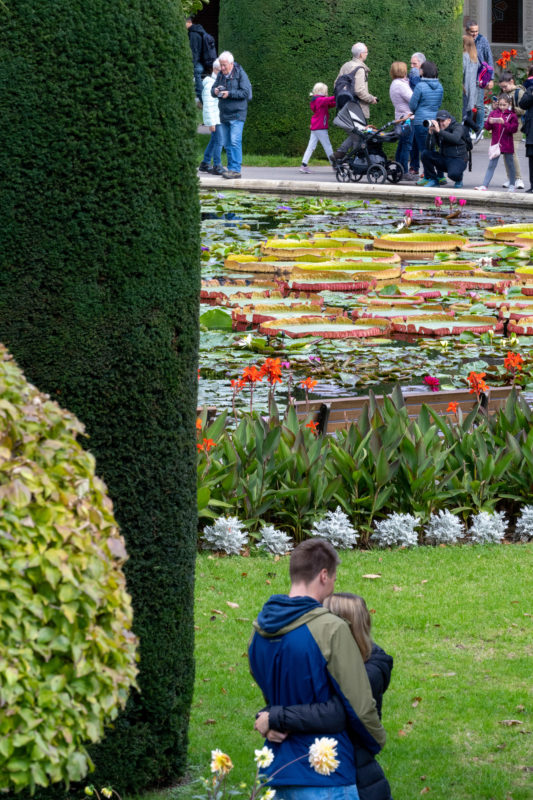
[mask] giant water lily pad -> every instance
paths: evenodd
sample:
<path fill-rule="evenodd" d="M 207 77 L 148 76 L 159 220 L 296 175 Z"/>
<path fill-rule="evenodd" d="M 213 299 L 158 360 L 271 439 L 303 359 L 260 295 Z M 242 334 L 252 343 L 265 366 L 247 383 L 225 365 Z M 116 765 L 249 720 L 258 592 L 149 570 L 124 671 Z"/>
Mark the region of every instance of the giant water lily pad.
<path fill-rule="evenodd" d="M 533 232 L 533 223 L 514 223 L 505 225 L 487 227 L 484 231 L 485 238 L 507 241 L 512 241 L 515 237 L 515 235 L 525 232 Z"/>
<path fill-rule="evenodd" d="M 336 318 L 339 314 L 339 308 L 328 307 L 324 308 L 319 305 L 306 304 L 293 301 L 289 307 L 284 307 L 279 305 L 270 307 L 261 305 L 253 307 L 246 307 L 233 310 L 232 315 L 233 322 L 235 327 L 240 330 L 242 325 L 257 325 L 270 320 L 282 320 L 301 315 L 310 316 L 323 316 L 329 318 Z"/>
<path fill-rule="evenodd" d="M 200 293 L 200 298 L 202 302 L 221 305 L 232 300 L 244 299 L 261 298 L 268 297 L 272 291 L 279 292 L 279 286 L 275 283 L 257 285 L 243 283 L 235 283 L 227 284 L 216 279 L 202 282 Z"/>
<path fill-rule="evenodd" d="M 377 281 L 389 281 L 400 277 L 401 273 L 401 265 L 396 266 L 372 264 L 341 264 L 337 262 L 335 265 L 328 265 L 328 269 L 323 269 L 324 265 L 307 264 L 305 265 L 299 264 L 292 272 L 291 277 L 296 280 L 305 277 L 319 277 L 327 280 L 331 278 L 359 279 L 374 279 Z"/>
<path fill-rule="evenodd" d="M 420 272 L 420 271 L 436 273 L 447 272 L 451 274 L 456 273 L 466 272 L 478 269 L 477 263 L 470 261 L 458 261 L 444 260 L 438 263 L 424 264 L 421 270 L 421 264 L 410 264 L 406 266 L 405 271 L 408 272 Z"/>
<path fill-rule="evenodd" d="M 519 335 L 533 335 L 533 316 L 525 316 L 516 320 L 510 320 L 507 329 L 509 333 L 515 333 Z"/>
<path fill-rule="evenodd" d="M 319 269 L 336 269 L 351 268 L 356 265 L 360 265 L 364 269 L 374 264 L 389 263 L 400 263 L 400 258 L 396 254 L 384 253 L 376 253 L 364 251 L 364 255 L 360 257 L 345 257 L 337 259 L 323 260 L 306 260 L 306 257 L 290 260 L 278 260 L 274 257 L 243 254 L 229 254 L 224 262 L 225 268 L 236 272 L 266 273 L 283 276 L 291 273 L 294 268 L 307 266 Z"/>
<path fill-rule="evenodd" d="M 365 293 L 374 288 L 376 281 L 374 277 L 368 274 L 354 273 L 329 273 L 326 275 L 323 274 L 318 276 L 314 274 L 302 275 L 297 277 L 291 276 L 291 278 L 285 280 L 284 286 L 286 291 L 320 292 L 324 291 L 354 293 Z"/>
<path fill-rule="evenodd" d="M 375 337 L 386 334 L 390 326 L 389 321 L 384 319 L 373 319 L 369 321 L 352 321 L 345 317 L 338 317 L 331 321 L 317 322 L 315 318 L 297 317 L 282 322 L 275 320 L 262 324 L 259 329 L 260 333 L 267 335 L 278 334 L 282 333 L 291 338 L 297 338 L 309 336 L 328 339 L 362 338 Z"/>
<path fill-rule="evenodd" d="M 436 314 L 431 319 L 427 316 L 411 317 L 407 320 L 401 319 L 391 319 L 393 332 L 408 334 L 414 334 L 426 336 L 444 336 L 459 335 L 466 331 L 479 334 L 488 332 L 489 330 L 498 331 L 503 330 L 503 323 L 494 317 L 477 316 L 467 316 L 452 318 L 443 314 Z"/>
<path fill-rule="evenodd" d="M 449 286 L 461 291 L 465 291 L 469 289 L 483 289 L 500 293 L 513 282 L 508 274 L 486 273 L 481 271 L 464 274 L 453 272 L 449 274 L 445 271 L 440 272 L 426 271 L 406 273 L 402 274 L 402 282 L 412 283 L 422 287 L 444 289 Z"/>
<path fill-rule="evenodd" d="M 374 246 L 383 250 L 392 250 L 398 252 L 431 252 L 456 250 L 463 246 L 467 242 L 466 238 L 455 234 L 439 233 L 414 233 L 389 234 L 374 240 Z"/>
<path fill-rule="evenodd" d="M 429 317 L 437 315 L 449 316 L 453 317 L 456 312 L 452 309 L 447 309 L 440 305 L 432 306 L 422 309 L 418 306 L 406 307 L 397 306 L 385 307 L 374 307 L 368 306 L 362 309 L 356 308 L 352 310 L 352 316 L 359 319 L 372 318 L 403 319 Z"/>
<path fill-rule="evenodd" d="M 363 251 L 366 245 L 371 243 L 372 239 L 360 239 L 353 237 L 327 237 L 300 239 L 270 239 L 261 244 L 261 250 L 264 255 L 277 256 L 288 259 L 306 254 L 331 255 L 355 251 Z"/>

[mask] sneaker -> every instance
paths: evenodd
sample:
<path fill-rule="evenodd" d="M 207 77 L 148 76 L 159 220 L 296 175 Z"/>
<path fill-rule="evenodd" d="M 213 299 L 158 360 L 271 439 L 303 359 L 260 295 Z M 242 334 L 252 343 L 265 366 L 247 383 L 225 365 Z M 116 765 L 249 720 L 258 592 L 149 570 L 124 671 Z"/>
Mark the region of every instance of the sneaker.
<path fill-rule="evenodd" d="M 221 165 L 214 165 L 213 167 L 209 169 L 209 172 L 214 175 L 223 175 L 227 171 L 225 167 Z"/>
<path fill-rule="evenodd" d="M 516 186 L 514 185 L 510 185 L 507 190 L 508 193 L 515 192 L 516 188 Z"/>
<path fill-rule="evenodd" d="M 427 180 L 426 179 L 425 185 L 427 188 L 431 188 L 435 187 L 439 185 L 440 181 L 431 179 Z"/>
<path fill-rule="evenodd" d="M 523 180 L 519 178 L 519 180 L 518 178 L 515 183 L 515 187 L 517 190 L 521 190 L 525 189 Z"/>
<path fill-rule="evenodd" d="M 223 177 L 227 179 L 236 179 L 241 178 L 241 173 L 236 171 L 230 170 L 228 170 L 223 173 Z"/>
<path fill-rule="evenodd" d="M 456 189 L 463 188 L 463 183 L 462 181 L 458 181 L 454 183 L 454 188 Z"/>
<path fill-rule="evenodd" d="M 429 180 L 423 177 L 418 180 L 417 179 L 416 185 L 421 186 L 425 186 L 428 184 Z"/>
<path fill-rule="evenodd" d="M 476 144 L 481 140 L 483 139 L 484 133 L 484 129 L 481 129 L 476 135 L 474 140 L 474 144 Z"/>
<path fill-rule="evenodd" d="M 412 168 L 409 169 L 409 174 L 410 174 L 417 177 L 418 179 L 419 175 L 419 171 Z"/>
<path fill-rule="evenodd" d="M 447 179 L 443 177 L 439 178 L 438 179 L 438 185 L 446 185 L 447 183 Z"/>
<path fill-rule="evenodd" d="M 403 180 L 410 182 L 417 181 L 418 175 L 410 172 L 406 172 L 403 176 Z"/>
<path fill-rule="evenodd" d="M 487 187 L 483 185 L 478 186 L 474 187 L 475 190 L 482 191 L 487 191 Z"/>
<path fill-rule="evenodd" d="M 307 165 L 302 164 L 299 169 L 300 172 L 305 173 L 307 174 L 311 172 L 311 171 Z"/>
<path fill-rule="evenodd" d="M 205 162 L 201 162 L 198 168 L 198 171 L 203 172 L 209 172 L 209 164 L 208 164 Z"/>
<path fill-rule="evenodd" d="M 503 189 L 504 188 L 508 188 L 510 185 L 509 179 L 502 184 Z"/>

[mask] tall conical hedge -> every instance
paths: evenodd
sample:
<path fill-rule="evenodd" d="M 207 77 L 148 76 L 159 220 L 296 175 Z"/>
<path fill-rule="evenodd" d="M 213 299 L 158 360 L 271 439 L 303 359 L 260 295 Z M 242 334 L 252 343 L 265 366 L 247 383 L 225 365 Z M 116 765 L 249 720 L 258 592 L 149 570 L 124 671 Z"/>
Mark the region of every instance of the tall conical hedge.
<path fill-rule="evenodd" d="M 0 7 L 0 340 L 8 346 L 30 381 L 77 415 L 86 426 L 99 475 L 106 481 L 129 553 L 125 571 L 134 609 L 134 631 L 140 638 L 140 692 L 131 693 L 127 708 L 104 741 L 90 751 L 98 769 L 91 780 L 129 791 L 170 782 L 185 770 L 188 717 L 193 685 L 193 575 L 196 535 L 195 426 L 199 277 L 199 209 L 195 168 L 195 122 L 190 53 L 179 2 L 172 0 L 11 0 Z"/>
<path fill-rule="evenodd" d="M 233 52 L 236 60 L 244 66 L 253 84 L 253 97 L 244 131 L 244 150 L 255 153 L 302 154 L 309 137 L 309 94 L 315 82 L 324 81 L 332 94 L 334 81 L 342 64 L 351 59 L 351 45 L 360 40 L 369 47 L 369 90 L 379 98 L 379 105 L 371 107 L 371 122 L 382 124 L 393 119 L 393 108 L 389 96 L 389 70 L 393 61 L 405 61 L 408 66 L 413 52 L 422 50 L 427 58 L 437 63 L 444 88 L 444 107 L 457 114 L 461 113 L 462 91 L 462 4 L 451 0 L 431 4 L 424 0 L 401 3 L 396 0 L 338 0 L 333 3 L 328 0 L 271 0 L 267 3 L 259 3 L 254 0 L 221 0 L 220 13 L 219 47 Z M 333 144 L 343 140 L 345 133 L 333 127 L 330 133 Z"/>

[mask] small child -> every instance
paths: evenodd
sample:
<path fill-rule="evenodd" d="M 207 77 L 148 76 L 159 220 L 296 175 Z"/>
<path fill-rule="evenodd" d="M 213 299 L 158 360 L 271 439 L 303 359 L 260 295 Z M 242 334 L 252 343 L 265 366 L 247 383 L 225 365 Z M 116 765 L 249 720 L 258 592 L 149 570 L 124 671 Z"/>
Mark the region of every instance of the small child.
<path fill-rule="evenodd" d="M 511 109 L 511 102 L 509 96 L 502 93 L 497 100 L 497 108 L 491 111 L 484 125 L 485 129 L 492 131 L 491 146 L 499 144 L 509 175 L 509 183 L 508 192 L 515 192 L 515 171 L 513 158 L 514 152 L 513 134 L 518 130 L 518 119 L 516 115 Z M 479 191 L 486 191 L 494 174 L 497 165 L 499 161 L 499 155 L 490 160 L 482 185 L 475 187 Z"/>
<path fill-rule="evenodd" d="M 509 96 L 511 103 L 511 108 L 517 115 L 519 123 L 525 112 L 519 105 L 520 100 L 524 94 L 525 90 L 523 85 L 516 86 L 513 73 L 510 71 L 504 71 L 500 77 L 499 84 L 501 92 Z M 519 161 L 517 154 L 517 144 L 520 144 L 522 139 L 522 133 L 518 130 L 513 136 L 515 147 L 515 152 L 513 157 L 515 170 L 515 185 L 516 189 L 524 189 L 524 183 L 522 177 Z M 503 185 L 505 188 L 509 186 L 510 182 L 508 179 Z"/>
<path fill-rule="evenodd" d="M 332 96 L 328 96 L 328 88 L 326 84 L 320 82 L 315 84 L 310 95 L 313 99 L 309 102 L 312 113 L 310 126 L 311 132 L 309 142 L 303 157 L 300 172 L 309 173 L 308 162 L 318 143 L 320 142 L 330 162 L 333 153 L 333 149 L 328 135 L 329 113 L 329 109 L 335 107 L 335 98 Z"/>

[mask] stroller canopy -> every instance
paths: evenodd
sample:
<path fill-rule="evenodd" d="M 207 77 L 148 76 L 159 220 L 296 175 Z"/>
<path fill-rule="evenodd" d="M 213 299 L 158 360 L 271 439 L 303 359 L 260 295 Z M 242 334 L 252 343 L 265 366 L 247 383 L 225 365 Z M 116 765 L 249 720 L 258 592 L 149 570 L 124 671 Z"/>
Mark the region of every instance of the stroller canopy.
<path fill-rule="evenodd" d="M 367 125 L 367 121 L 358 102 L 350 101 L 344 105 L 333 120 L 334 124 L 348 132 L 351 132 Z"/>

